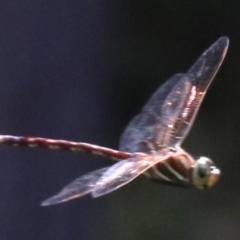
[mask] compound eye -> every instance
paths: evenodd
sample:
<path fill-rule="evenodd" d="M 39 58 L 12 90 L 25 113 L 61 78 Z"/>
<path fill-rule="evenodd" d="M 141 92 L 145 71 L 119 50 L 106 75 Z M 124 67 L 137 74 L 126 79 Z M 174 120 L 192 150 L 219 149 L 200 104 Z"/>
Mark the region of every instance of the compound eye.
<path fill-rule="evenodd" d="M 194 166 L 193 167 L 192 178 L 192 182 L 196 187 L 200 189 L 204 189 L 209 188 L 215 185 L 215 184 L 218 180 L 220 175 L 220 171 L 213 163 L 209 158 L 204 157 L 200 157 L 196 162 Z"/>
<path fill-rule="evenodd" d="M 209 175 L 209 171 L 207 167 L 203 165 L 199 165 L 198 170 L 198 176 L 201 178 L 205 178 Z"/>

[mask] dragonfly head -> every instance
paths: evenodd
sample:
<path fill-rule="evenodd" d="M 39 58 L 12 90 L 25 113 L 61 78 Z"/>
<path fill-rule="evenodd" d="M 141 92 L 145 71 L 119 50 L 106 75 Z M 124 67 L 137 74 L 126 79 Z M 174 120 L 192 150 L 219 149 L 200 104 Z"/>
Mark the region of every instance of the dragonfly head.
<path fill-rule="evenodd" d="M 200 189 L 207 189 L 213 187 L 219 179 L 219 178 L 221 174 L 220 170 L 215 166 L 211 159 L 210 159 L 206 157 L 200 157 L 195 163 L 193 167 L 192 178 L 192 182 L 194 186 Z"/>

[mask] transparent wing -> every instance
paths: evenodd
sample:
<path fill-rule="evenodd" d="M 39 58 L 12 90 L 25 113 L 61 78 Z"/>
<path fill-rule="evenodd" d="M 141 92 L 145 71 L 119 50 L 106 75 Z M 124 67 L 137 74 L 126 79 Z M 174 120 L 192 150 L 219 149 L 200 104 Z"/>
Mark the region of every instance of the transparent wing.
<path fill-rule="evenodd" d="M 171 78 L 163 85 L 159 88 L 156 92 L 149 100 L 142 110 L 142 112 L 135 117 L 130 123 L 126 129 L 121 137 L 120 142 L 120 150 L 128 152 L 142 152 L 151 153 L 152 150 L 158 150 L 167 147 L 168 142 L 170 135 L 170 126 L 171 128 L 182 111 L 183 111 L 185 102 L 187 101 L 188 94 L 190 90 L 191 86 L 191 77 L 187 74 L 177 74 Z"/>
<path fill-rule="evenodd" d="M 57 194 L 41 203 L 42 206 L 46 206 L 53 205 L 68 201 L 85 195 L 91 193 L 97 181 L 108 168 L 102 168 L 84 175 L 79 178 L 75 180 L 65 187 Z"/>
<path fill-rule="evenodd" d="M 183 141 L 188 133 L 195 119 L 200 106 L 208 88 L 209 87 L 221 64 L 226 55 L 229 43 L 229 39 L 226 37 L 221 37 L 218 41 L 213 44 L 210 48 L 206 50 L 188 71 L 187 73 L 191 75 L 193 80 L 191 83 L 191 88 L 183 111 L 177 120 L 175 126 L 174 139 L 172 139 L 171 144 L 176 145 L 180 145 Z"/>
<path fill-rule="evenodd" d="M 137 156 L 126 160 L 121 161 L 115 164 L 111 167 L 107 169 L 99 179 L 96 184 L 92 192 L 92 197 L 98 197 L 104 195 L 113 191 L 125 185 L 137 177 L 151 167 L 159 162 L 167 159 L 172 153 L 168 149 L 164 149 L 156 155 Z"/>
<path fill-rule="evenodd" d="M 178 74 L 169 79 L 165 84 L 161 86 L 145 105 L 141 113 L 132 120 L 122 135 L 120 142 L 120 150 L 130 152 L 150 152 L 162 149 L 168 146 L 179 146 L 185 138 L 191 127 L 207 89 L 220 66 L 226 54 L 229 41 L 227 37 L 222 37 L 209 48 L 205 51 L 193 65 L 186 74 Z"/>

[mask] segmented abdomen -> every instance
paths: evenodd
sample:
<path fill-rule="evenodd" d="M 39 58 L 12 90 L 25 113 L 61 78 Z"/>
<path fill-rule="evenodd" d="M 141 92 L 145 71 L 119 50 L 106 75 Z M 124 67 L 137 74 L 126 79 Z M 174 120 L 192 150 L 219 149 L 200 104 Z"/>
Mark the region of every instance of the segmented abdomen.
<path fill-rule="evenodd" d="M 18 136 L 4 135 L 0 135 L 0 144 L 8 145 L 12 146 L 31 147 L 38 147 L 52 149 L 60 150 L 77 151 L 89 153 L 102 156 L 107 157 L 114 160 L 120 160 L 129 158 L 133 155 L 131 153 L 119 151 L 113 149 L 102 147 L 97 145 L 80 142 L 75 142 L 63 140 L 59 140 L 43 138 L 35 137 L 24 137 Z"/>

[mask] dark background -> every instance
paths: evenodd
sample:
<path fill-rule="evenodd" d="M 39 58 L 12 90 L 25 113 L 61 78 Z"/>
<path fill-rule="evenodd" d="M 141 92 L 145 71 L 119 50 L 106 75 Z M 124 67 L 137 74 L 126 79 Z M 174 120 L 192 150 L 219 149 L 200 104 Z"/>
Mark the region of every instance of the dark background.
<path fill-rule="evenodd" d="M 127 0 L 116 1 L 94 0 L 44 0 L 34 1 L 0 0 L 0 134 L 29 135 L 89 142 L 117 149 L 120 134 L 129 121 L 140 109 L 149 96 L 165 81 L 173 74 L 186 71 L 202 52 L 221 36 L 225 35 L 230 37 L 230 49 L 222 67 L 208 92 L 194 125 L 183 147 L 197 157 L 202 155 L 211 157 L 222 170 L 223 174 L 220 182 L 214 189 L 207 191 L 189 189 L 173 188 L 156 184 L 141 178 L 113 193 L 97 199 L 87 197 L 56 206 L 44 208 L 38 206 L 42 200 L 54 194 L 62 187 L 82 174 L 112 164 L 109 160 L 100 157 L 67 152 L 5 147 L 0 147 L 0 240 L 80 240 L 147 240 L 195 239 L 228 240 L 240 238 L 240 110 L 240 7 L 237 1 L 195 1 Z"/>

